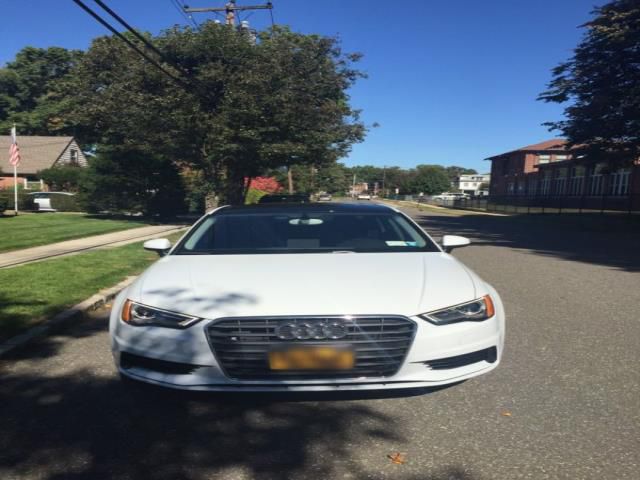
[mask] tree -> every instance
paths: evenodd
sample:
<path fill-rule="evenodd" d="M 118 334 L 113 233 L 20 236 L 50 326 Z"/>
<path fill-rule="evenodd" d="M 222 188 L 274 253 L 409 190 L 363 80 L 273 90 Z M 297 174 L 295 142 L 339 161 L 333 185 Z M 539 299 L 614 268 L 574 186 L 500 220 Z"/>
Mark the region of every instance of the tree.
<path fill-rule="evenodd" d="M 225 26 L 207 21 L 199 31 L 176 27 L 150 39 L 172 59 L 191 72 L 191 88 L 186 90 L 152 68 L 113 37 L 96 38 L 80 64 L 72 88 L 77 92 L 75 113 L 80 117 L 80 137 L 104 145 L 132 145 L 171 159 L 180 167 L 201 173 L 210 190 L 225 202 L 242 204 L 247 188 L 245 179 L 260 176 L 271 169 L 294 165 L 319 166 L 333 163 L 348 152 L 352 144 L 364 138 L 365 128 L 359 119 L 359 112 L 351 108 L 347 91 L 362 74 L 351 66 L 360 56 L 343 54 L 336 39 L 314 35 L 301 35 L 279 27 L 260 34 L 258 43 L 253 45 L 245 35 Z"/>
<path fill-rule="evenodd" d="M 70 50 L 58 47 L 45 48 L 25 47 L 16 55 L 16 59 L 0 69 L 0 132 L 7 132 L 14 122 L 18 125 L 21 134 L 38 135 L 58 134 L 71 132 L 73 123 L 71 118 L 62 116 L 66 103 L 72 101 L 65 91 L 66 84 L 71 81 L 72 71 L 82 56 L 82 51 Z"/>
<path fill-rule="evenodd" d="M 441 193 L 449 188 L 450 184 L 445 168 L 439 165 L 418 165 L 411 174 L 412 179 L 411 184 L 411 193 L 423 193 L 426 195 L 432 195 Z"/>
<path fill-rule="evenodd" d="M 452 182 L 456 182 L 460 175 L 464 175 L 477 174 L 477 170 L 458 166 L 445 166 L 445 171 L 451 183 Z"/>
<path fill-rule="evenodd" d="M 116 148 L 112 147 L 98 152 L 96 156 L 89 159 L 89 167 L 84 170 L 80 185 L 81 199 L 89 211 L 118 211 L 141 212 L 147 215 L 157 215 L 168 216 L 185 210 L 184 201 L 185 197 L 179 172 L 174 163 L 158 155 L 134 148 Z"/>
<path fill-rule="evenodd" d="M 577 148 L 577 155 L 595 159 L 606 159 L 612 164 L 625 165 L 640 157 L 640 3 L 636 0 L 615 0 L 593 10 L 594 18 L 584 26 L 588 30 L 569 60 L 559 65 L 552 72 L 554 76 L 546 91 L 538 98 L 547 102 L 570 103 L 565 110 L 566 120 L 545 123 L 552 129 L 561 131 L 571 146 Z"/>

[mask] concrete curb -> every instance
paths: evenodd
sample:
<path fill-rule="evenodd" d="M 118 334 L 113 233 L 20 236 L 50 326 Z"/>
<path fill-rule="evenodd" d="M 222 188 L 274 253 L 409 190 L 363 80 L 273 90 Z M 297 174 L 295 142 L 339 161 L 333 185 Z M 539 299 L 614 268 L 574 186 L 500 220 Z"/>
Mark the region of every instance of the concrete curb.
<path fill-rule="evenodd" d="M 41 337 L 53 332 L 62 327 L 83 319 L 86 313 L 97 309 L 113 300 L 121 291 L 132 283 L 138 277 L 130 276 L 123 281 L 112 287 L 103 290 L 85 300 L 45 321 L 41 324 L 33 327 L 23 333 L 9 339 L 0 344 L 0 357 Z"/>

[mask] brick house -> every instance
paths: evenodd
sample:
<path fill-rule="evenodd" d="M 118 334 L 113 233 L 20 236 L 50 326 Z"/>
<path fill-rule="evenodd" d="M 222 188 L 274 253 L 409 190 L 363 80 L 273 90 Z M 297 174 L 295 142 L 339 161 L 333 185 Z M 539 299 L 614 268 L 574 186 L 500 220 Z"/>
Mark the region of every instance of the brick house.
<path fill-rule="evenodd" d="M 20 149 L 21 161 L 17 170 L 19 184 L 27 189 L 34 188 L 40 189 L 44 186 L 38 174 L 41 170 L 59 165 L 77 165 L 81 167 L 87 166 L 87 159 L 74 138 L 69 136 L 18 136 L 18 144 Z M 13 173 L 13 167 L 6 161 L 0 164 L 0 189 L 13 187 L 14 182 Z M 8 154 L 11 141 L 11 136 L 0 136 L 0 152 L 6 152 L 5 157 L 8 161 Z"/>
<path fill-rule="evenodd" d="M 577 208 L 599 208 L 603 206 L 614 209 L 640 208 L 640 162 L 636 161 L 631 167 L 613 169 L 604 162 L 596 162 L 577 159 L 563 139 L 553 139 L 487 158 L 492 162 L 490 196 L 521 196 L 554 199 L 555 203 Z M 552 206 L 554 202 L 546 204 Z"/>

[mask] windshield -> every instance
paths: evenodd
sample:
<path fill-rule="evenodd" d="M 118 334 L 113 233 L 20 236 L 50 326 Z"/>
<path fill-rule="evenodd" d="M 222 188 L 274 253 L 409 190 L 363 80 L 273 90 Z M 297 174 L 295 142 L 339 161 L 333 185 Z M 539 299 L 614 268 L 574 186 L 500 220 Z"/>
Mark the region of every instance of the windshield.
<path fill-rule="evenodd" d="M 396 252 L 439 251 L 435 244 L 422 232 L 399 213 L 365 213 L 322 211 L 308 211 L 288 208 L 286 211 L 249 213 L 238 211 L 223 211 L 204 218 L 176 248 L 173 254 L 248 254 L 273 253 L 364 252 Z"/>

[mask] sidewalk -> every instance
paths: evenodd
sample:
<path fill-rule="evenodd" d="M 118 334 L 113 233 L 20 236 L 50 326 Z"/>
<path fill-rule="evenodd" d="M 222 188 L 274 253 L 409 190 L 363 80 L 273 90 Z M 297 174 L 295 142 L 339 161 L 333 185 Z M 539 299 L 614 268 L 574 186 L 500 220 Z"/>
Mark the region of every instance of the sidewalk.
<path fill-rule="evenodd" d="M 149 226 L 106 234 L 93 236 L 61 242 L 25 249 L 0 254 L 0 268 L 6 268 L 47 259 L 53 257 L 63 256 L 107 246 L 113 247 L 164 236 L 182 230 L 185 226 L 175 225 L 162 225 L 158 226 Z"/>

